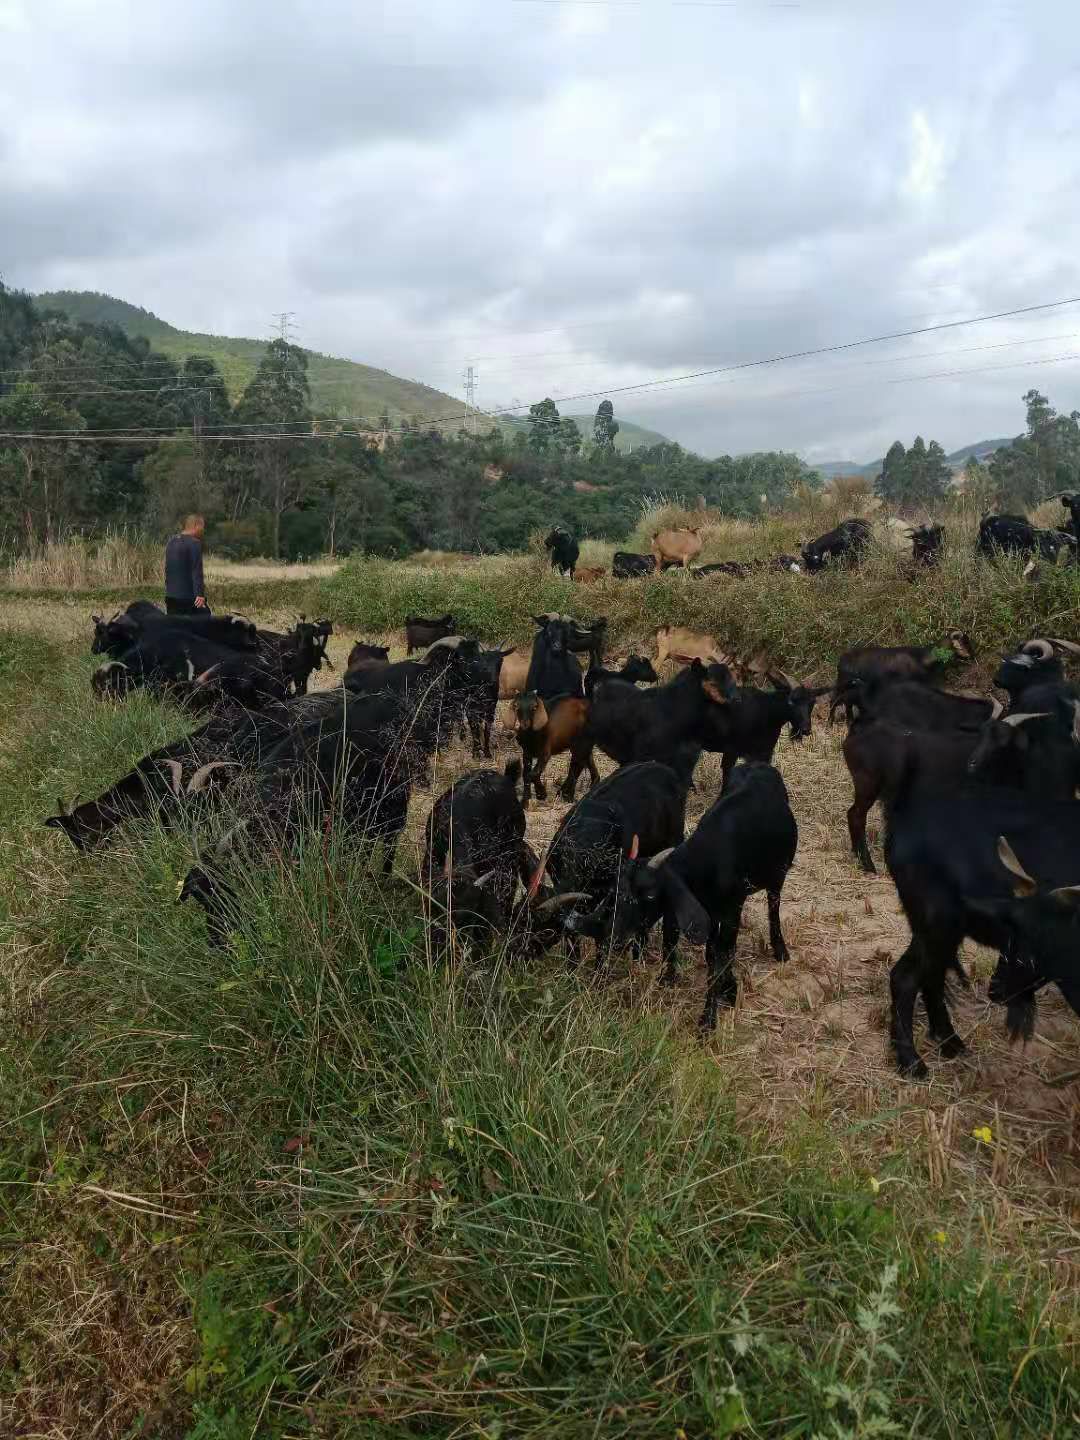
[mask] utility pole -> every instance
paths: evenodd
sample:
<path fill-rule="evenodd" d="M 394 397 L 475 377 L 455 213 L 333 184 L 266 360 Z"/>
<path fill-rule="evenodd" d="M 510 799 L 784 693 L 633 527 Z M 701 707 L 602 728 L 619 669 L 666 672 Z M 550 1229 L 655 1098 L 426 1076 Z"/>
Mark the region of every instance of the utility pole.
<path fill-rule="evenodd" d="M 472 427 L 471 422 L 475 408 L 475 397 L 478 378 L 473 364 L 468 364 L 465 369 L 463 377 L 466 399 L 464 426 L 466 433 L 472 433 Z"/>

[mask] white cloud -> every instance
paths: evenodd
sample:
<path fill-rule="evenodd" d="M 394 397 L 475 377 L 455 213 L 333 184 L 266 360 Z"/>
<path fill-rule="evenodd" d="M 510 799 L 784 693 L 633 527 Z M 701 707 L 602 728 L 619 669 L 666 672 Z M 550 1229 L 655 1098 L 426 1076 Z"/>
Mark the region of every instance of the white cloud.
<path fill-rule="evenodd" d="M 323 1 L 303 8 L 188 0 L 182 16 L 125 0 L 28 6 L 0 0 L 6 67 L 0 98 L 0 267 L 11 284 L 105 288 L 191 328 L 263 335 L 270 310 L 297 310 L 304 342 L 457 391 L 464 358 L 480 355 L 481 401 L 489 406 L 685 373 L 1080 293 L 1080 100 L 1073 70 L 1080 16 L 1067 0 L 1006 12 L 905 3 L 856 8 L 829 0 L 786 12 L 700 7 L 493 5 L 474 0 Z M 1080 365 L 1058 364 L 893 385 L 903 375 L 1061 353 L 1061 343 L 943 361 L 937 351 L 1067 332 L 1070 318 L 1052 314 L 617 397 L 615 408 L 710 452 L 774 446 L 867 459 L 918 430 L 951 446 L 1019 428 L 1021 391 L 1037 383 L 1068 409 L 1080 403 Z"/>

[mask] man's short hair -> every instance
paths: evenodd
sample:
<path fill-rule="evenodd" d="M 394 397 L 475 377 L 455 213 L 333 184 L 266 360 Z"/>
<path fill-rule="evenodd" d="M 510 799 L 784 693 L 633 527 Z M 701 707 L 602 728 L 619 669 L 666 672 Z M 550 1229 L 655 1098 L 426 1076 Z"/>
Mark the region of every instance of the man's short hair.
<path fill-rule="evenodd" d="M 183 527 L 185 531 L 193 530 L 201 526 L 205 528 L 205 517 L 197 513 L 193 513 L 186 516 Z"/>

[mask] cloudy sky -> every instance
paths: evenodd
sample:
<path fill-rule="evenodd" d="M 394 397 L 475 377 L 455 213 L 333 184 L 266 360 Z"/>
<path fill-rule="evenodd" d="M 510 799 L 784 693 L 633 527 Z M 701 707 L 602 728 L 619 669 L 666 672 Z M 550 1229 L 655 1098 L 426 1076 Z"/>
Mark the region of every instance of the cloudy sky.
<path fill-rule="evenodd" d="M 1080 7 L 1072 0 L 904 0 L 803 0 L 784 5 L 696 0 L 266 0 L 262 1 L 0 0 L 0 271 L 9 285 L 100 289 L 144 306 L 185 329 L 261 336 L 274 310 L 296 311 L 301 342 L 460 393 L 462 366 L 473 360 L 483 407 L 579 395 L 565 408 L 590 412 L 604 391 L 1080 295 Z M 1080 302 L 1032 315 L 613 395 L 617 411 L 707 453 L 789 447 L 812 459 L 869 459 L 918 431 L 952 447 L 1022 428 L 1021 393 L 1035 384 L 1062 409 L 1080 408 Z"/>

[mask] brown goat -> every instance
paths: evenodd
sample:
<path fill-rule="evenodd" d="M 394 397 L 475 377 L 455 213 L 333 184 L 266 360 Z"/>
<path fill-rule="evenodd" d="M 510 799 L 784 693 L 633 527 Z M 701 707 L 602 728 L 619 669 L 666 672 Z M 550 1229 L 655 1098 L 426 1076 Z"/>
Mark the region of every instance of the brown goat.
<path fill-rule="evenodd" d="M 573 571 L 572 578 L 575 582 L 586 584 L 593 583 L 603 578 L 608 573 L 604 566 L 592 566 L 590 567 L 578 567 Z"/>
<path fill-rule="evenodd" d="M 512 699 L 524 691 L 531 660 L 531 649 L 527 648 L 523 650 L 514 650 L 505 656 L 499 673 L 499 700 Z"/>
<path fill-rule="evenodd" d="M 583 738 L 590 710 L 590 702 L 575 696 L 562 696 L 547 704 L 534 692 L 528 692 L 515 699 L 515 734 L 522 751 L 523 765 L 523 805 L 529 805 L 530 787 L 540 801 L 547 799 L 547 791 L 541 777 L 550 757 L 569 750 L 571 754 L 570 774 L 579 775 L 581 768 L 588 768 L 591 784 L 597 783 L 599 776 L 592 757 L 592 742 Z M 573 801 L 573 789 L 567 790 L 569 775 L 559 792 L 564 800 Z"/>
<path fill-rule="evenodd" d="M 700 553 L 704 546 L 697 529 L 680 528 L 656 531 L 652 537 L 650 549 L 658 567 L 662 567 L 666 564 L 676 564 L 688 569 L 690 564 Z"/>

